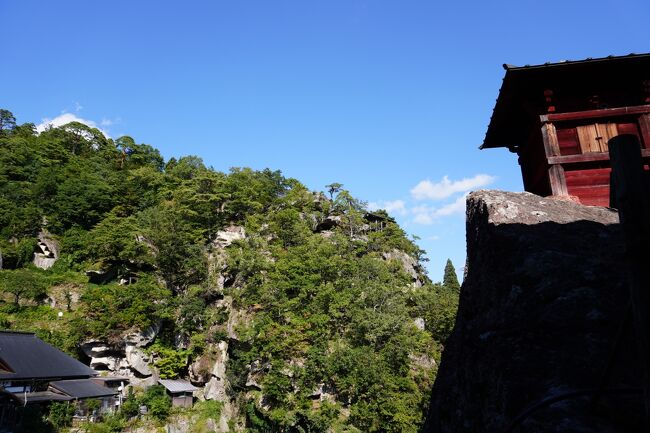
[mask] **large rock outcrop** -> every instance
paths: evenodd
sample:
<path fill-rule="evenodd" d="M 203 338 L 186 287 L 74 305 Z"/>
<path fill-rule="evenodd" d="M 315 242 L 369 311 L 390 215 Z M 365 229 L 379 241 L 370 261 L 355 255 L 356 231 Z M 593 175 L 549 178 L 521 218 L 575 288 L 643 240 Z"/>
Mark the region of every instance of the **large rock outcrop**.
<path fill-rule="evenodd" d="M 161 329 L 161 323 L 157 323 L 141 331 L 135 331 L 125 335 L 116 343 L 109 343 L 105 341 L 92 339 L 81 344 L 80 348 L 90 360 L 89 364 L 91 368 L 101 371 L 106 371 L 111 374 L 123 375 L 131 378 L 131 384 L 144 386 L 156 383 L 155 371 L 151 368 L 152 357 L 143 349 L 153 342 Z"/>
<path fill-rule="evenodd" d="M 638 387 L 640 374 L 635 360 L 633 335 L 629 328 L 618 352 L 607 391 L 595 411 L 589 408 L 590 390 L 597 387 L 610 354 L 628 298 L 624 265 L 624 247 L 616 211 L 605 208 L 584 206 L 571 202 L 539 197 L 528 193 L 511 193 L 496 191 L 478 191 L 469 195 L 467 202 L 467 273 L 462 288 L 456 326 L 446 345 L 434 387 L 425 431 L 438 433 L 465 432 L 640 432 L 641 399 L 630 388 Z M 628 388 L 617 394 L 612 388 Z"/>
<path fill-rule="evenodd" d="M 58 243 L 47 230 L 43 229 L 39 234 L 35 253 L 33 259 L 33 265 L 42 269 L 47 269 L 51 268 L 59 257 L 59 247 Z"/>

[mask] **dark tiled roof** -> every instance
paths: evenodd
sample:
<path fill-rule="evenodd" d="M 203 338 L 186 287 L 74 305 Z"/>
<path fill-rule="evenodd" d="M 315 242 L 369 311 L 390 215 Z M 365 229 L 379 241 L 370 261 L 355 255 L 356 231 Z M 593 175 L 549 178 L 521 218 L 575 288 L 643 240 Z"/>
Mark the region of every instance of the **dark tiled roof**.
<path fill-rule="evenodd" d="M 20 404 L 40 403 L 44 402 L 57 401 L 69 401 L 74 399 L 68 396 L 56 393 L 49 391 L 41 391 L 43 392 L 21 393 L 16 393 L 12 395 L 18 400 Z"/>
<path fill-rule="evenodd" d="M 99 397 L 112 396 L 118 394 L 115 390 L 100 385 L 94 382 L 90 379 L 78 379 L 76 380 L 63 380 L 50 382 L 50 386 L 74 398 L 82 399 L 85 398 L 95 398 Z"/>
<path fill-rule="evenodd" d="M 503 68 L 506 70 L 520 70 L 524 69 L 526 70 L 562 66 L 567 65 L 591 63 L 607 62 L 613 60 L 628 58 L 650 57 L 650 53 L 637 54 L 635 53 L 631 53 L 627 55 L 619 56 L 610 55 L 605 57 L 595 58 L 589 58 L 578 60 L 564 60 L 556 62 L 546 62 L 542 64 L 518 66 L 507 64 L 503 64 Z"/>
<path fill-rule="evenodd" d="M 130 378 L 126 376 L 100 376 L 92 378 L 94 379 L 92 380 L 96 382 L 94 383 L 105 382 L 129 382 Z"/>
<path fill-rule="evenodd" d="M 0 380 L 13 380 L 35 378 L 39 379 L 76 378 L 90 377 L 96 375 L 95 371 L 56 348 L 46 343 L 31 333 L 8 331 L 0 331 L 0 360 L 10 368 L 11 372 L 0 371 Z"/>
<path fill-rule="evenodd" d="M 162 379 L 158 381 L 158 382 L 165 387 L 168 391 L 172 393 L 185 392 L 192 392 L 198 389 L 198 388 L 194 386 L 189 382 L 185 380 L 174 380 Z"/>
<path fill-rule="evenodd" d="M 506 71 L 481 149 L 487 148 L 506 147 L 512 149 L 523 144 L 532 129 L 530 112 L 537 110 L 545 89 L 557 89 L 557 95 L 577 94 L 593 94 L 605 88 L 621 95 L 638 94 L 637 88 L 644 80 L 648 80 L 650 68 L 650 53 L 619 56 L 611 56 L 573 61 L 549 62 L 544 64 L 519 66 L 503 65 Z"/>

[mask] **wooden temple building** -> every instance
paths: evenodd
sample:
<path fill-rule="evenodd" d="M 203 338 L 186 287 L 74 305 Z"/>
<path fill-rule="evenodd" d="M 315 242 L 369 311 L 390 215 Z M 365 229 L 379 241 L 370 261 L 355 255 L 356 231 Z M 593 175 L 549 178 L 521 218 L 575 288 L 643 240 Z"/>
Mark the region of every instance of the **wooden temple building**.
<path fill-rule="evenodd" d="M 650 158 L 650 54 L 632 54 L 623 56 L 579 60 L 520 67 L 504 65 L 506 72 L 482 148 L 504 147 L 518 154 L 525 190 L 543 196 L 570 196 L 586 205 L 609 206 L 610 165 L 607 143 L 610 138 L 622 134 L 635 134 L 639 139 L 646 168 Z"/>

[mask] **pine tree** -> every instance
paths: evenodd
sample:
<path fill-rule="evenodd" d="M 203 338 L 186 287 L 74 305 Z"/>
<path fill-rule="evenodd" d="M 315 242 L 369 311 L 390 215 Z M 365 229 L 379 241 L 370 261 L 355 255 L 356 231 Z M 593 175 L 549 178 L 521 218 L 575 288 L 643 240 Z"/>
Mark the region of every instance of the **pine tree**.
<path fill-rule="evenodd" d="M 443 286 L 455 293 L 459 293 L 460 287 L 455 269 L 450 259 L 448 259 L 444 270 L 443 282 Z"/>

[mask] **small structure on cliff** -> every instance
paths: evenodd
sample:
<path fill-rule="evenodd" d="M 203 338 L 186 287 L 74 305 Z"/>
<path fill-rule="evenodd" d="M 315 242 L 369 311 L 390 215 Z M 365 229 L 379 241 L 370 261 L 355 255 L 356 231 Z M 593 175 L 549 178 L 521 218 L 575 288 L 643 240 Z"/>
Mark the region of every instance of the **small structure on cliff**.
<path fill-rule="evenodd" d="M 504 64 L 506 72 L 482 148 L 505 147 L 519 156 L 525 190 L 543 196 L 574 196 L 584 205 L 608 206 L 610 167 L 607 143 L 610 138 L 622 134 L 634 134 L 640 139 L 645 164 L 650 160 L 650 54 L 630 55 L 519 67 Z"/>
<path fill-rule="evenodd" d="M 164 387 L 172 399 L 172 405 L 175 407 L 183 407 L 190 408 L 193 404 L 193 393 L 199 389 L 186 380 L 178 380 L 162 379 L 157 382 Z"/>

